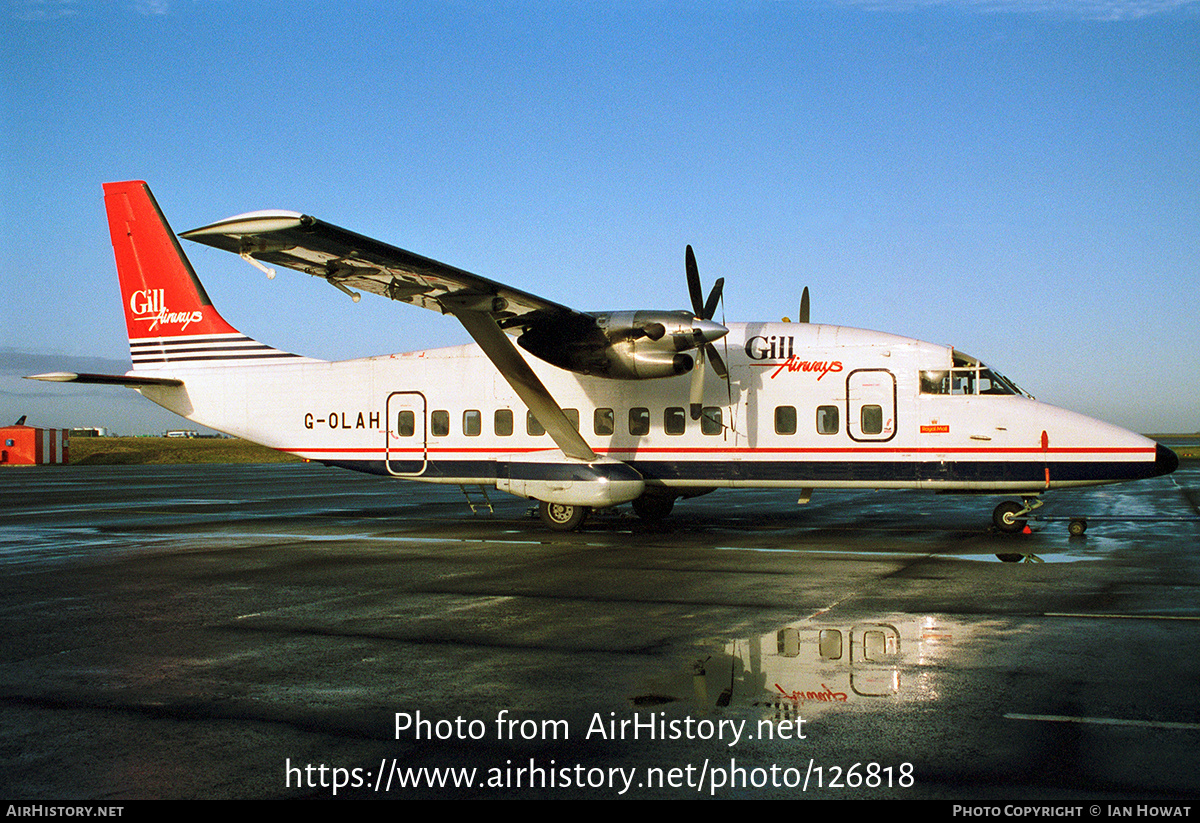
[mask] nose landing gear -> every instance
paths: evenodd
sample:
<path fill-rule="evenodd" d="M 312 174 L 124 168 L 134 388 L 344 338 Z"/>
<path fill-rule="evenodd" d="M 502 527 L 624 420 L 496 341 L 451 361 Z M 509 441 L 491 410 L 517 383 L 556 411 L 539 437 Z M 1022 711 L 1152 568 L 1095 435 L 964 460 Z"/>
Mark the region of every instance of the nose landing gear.
<path fill-rule="evenodd" d="M 1004 501 L 997 506 L 993 513 L 993 523 L 999 531 L 1010 533 L 1022 531 L 1026 528 L 1027 522 L 1023 517 L 1045 504 L 1037 495 L 1030 496 L 1022 496 L 1023 505 L 1013 501 Z"/>
<path fill-rule="evenodd" d="M 999 504 L 993 512 L 993 522 L 996 530 L 1005 533 L 1015 533 L 1029 530 L 1029 521 L 1035 521 L 1039 524 L 1055 521 L 1068 522 L 1068 533 L 1075 538 L 1082 538 L 1088 530 L 1090 516 L 1078 514 L 1067 517 L 1059 516 L 1040 517 L 1030 513 L 1044 505 L 1037 496 L 1024 496 L 1024 506 L 1014 501 L 1006 501 Z M 1103 517 L 1099 519 L 1118 519 Z"/>

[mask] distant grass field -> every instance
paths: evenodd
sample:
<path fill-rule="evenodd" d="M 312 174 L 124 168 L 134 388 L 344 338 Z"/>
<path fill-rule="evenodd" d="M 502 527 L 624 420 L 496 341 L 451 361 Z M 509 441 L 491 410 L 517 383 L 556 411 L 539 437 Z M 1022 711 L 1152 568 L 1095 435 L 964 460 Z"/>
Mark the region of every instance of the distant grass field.
<path fill-rule="evenodd" d="M 204 463 L 262 463 L 299 462 L 300 458 L 239 439 L 198 439 L 151 437 L 75 437 L 70 440 L 70 460 L 71 464 L 99 465 L 179 464 Z"/>
<path fill-rule="evenodd" d="M 1200 460 L 1200 434 L 1149 434 L 1145 436 L 1168 444 L 1181 460 Z"/>

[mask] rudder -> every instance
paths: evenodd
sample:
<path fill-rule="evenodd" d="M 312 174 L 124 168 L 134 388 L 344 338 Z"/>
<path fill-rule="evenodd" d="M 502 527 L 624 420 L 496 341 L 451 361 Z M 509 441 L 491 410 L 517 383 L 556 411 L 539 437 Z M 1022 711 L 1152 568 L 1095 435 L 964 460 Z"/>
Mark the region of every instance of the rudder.
<path fill-rule="evenodd" d="M 157 369 L 169 365 L 213 365 L 233 360 L 295 357 L 252 340 L 231 327 L 217 312 L 148 187 L 142 180 L 103 184 L 111 238 L 114 251 L 134 369 Z"/>

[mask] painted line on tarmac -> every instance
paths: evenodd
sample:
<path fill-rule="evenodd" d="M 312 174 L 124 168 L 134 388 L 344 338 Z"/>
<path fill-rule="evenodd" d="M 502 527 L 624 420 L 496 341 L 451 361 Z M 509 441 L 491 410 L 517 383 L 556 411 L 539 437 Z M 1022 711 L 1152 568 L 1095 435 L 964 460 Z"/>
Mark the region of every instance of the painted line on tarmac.
<path fill-rule="evenodd" d="M 1059 722 L 1102 725 L 1151 728 L 1181 730 L 1200 730 L 1200 723 L 1192 723 L 1161 721 L 1133 720 L 1114 718 L 1104 718 L 1051 715 L 1036 715 L 1012 713 L 1006 713 L 1003 718 L 1013 720 L 1023 720 L 1049 722 Z"/>
<path fill-rule="evenodd" d="M 714 551 L 738 551 L 764 553 L 778 553 L 828 555 L 883 557 L 884 558 L 907 559 L 937 558 L 944 556 L 925 552 L 897 552 L 842 549 L 775 548 L 744 546 L 718 546 L 709 547 Z"/>
<path fill-rule="evenodd" d="M 547 540 L 519 540 L 504 538 L 437 537 L 429 536 L 381 535 L 362 533 L 299 533 L 240 531 L 222 531 L 213 533 L 220 538 L 253 539 L 258 538 L 283 539 L 299 542 L 349 542 L 353 541 L 407 543 L 475 543 L 529 545 L 543 545 Z"/>
<path fill-rule="evenodd" d="M 1184 621 L 1200 621 L 1200 616 L 1165 615 L 1149 614 L 1140 615 L 1136 614 L 1071 613 L 1042 613 L 1046 617 L 1105 619 L 1149 620 Z"/>

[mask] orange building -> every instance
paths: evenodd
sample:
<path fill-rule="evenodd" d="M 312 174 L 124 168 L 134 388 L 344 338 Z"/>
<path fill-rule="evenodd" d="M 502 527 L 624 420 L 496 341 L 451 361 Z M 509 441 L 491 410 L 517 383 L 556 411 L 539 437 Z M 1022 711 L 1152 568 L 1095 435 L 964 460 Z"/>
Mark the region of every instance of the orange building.
<path fill-rule="evenodd" d="M 0 465 L 30 465 L 67 463 L 69 455 L 69 429 L 45 429 L 23 425 L 13 425 L 0 428 Z"/>

